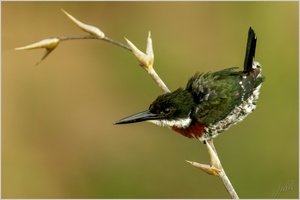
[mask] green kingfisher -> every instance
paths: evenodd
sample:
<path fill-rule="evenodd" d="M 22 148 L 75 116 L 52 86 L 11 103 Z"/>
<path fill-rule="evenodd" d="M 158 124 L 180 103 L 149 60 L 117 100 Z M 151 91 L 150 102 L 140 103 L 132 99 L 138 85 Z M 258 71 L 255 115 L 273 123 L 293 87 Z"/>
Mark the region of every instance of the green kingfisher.
<path fill-rule="evenodd" d="M 234 124 L 243 120 L 247 115 L 255 110 L 259 95 L 259 91 L 264 78 L 261 74 L 262 69 L 260 64 L 254 60 L 257 39 L 254 30 L 250 27 L 248 34 L 248 38 L 246 48 L 246 52 L 243 71 L 236 71 L 238 67 L 229 68 L 214 72 L 202 73 L 196 73 L 188 82 L 185 88 L 179 88 L 175 91 L 158 96 L 154 102 L 150 106 L 148 110 L 138 113 L 114 122 L 114 124 L 125 124 L 146 121 L 162 126 L 166 126 L 188 138 L 196 138 L 203 142 L 214 138 Z"/>

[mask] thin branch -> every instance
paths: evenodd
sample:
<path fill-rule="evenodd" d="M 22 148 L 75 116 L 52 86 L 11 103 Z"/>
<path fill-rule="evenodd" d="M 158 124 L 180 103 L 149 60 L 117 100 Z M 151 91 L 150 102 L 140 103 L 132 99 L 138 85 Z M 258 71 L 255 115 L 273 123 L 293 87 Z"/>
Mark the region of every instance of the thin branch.
<path fill-rule="evenodd" d="M 187 162 L 196 167 L 200 169 L 210 175 L 218 176 L 222 181 L 226 189 L 230 195 L 232 199 L 237 199 L 239 198 L 235 190 L 227 176 L 223 167 L 222 166 L 216 150 L 213 143 L 213 140 L 210 140 L 206 141 L 206 144 L 210 158 L 211 162 L 211 165 L 202 164 L 195 162 L 191 161 L 187 161 Z"/>
<path fill-rule="evenodd" d="M 55 38 L 57 38 L 61 41 L 73 40 L 88 39 L 93 39 L 102 40 L 113 44 L 123 48 L 127 50 L 132 51 L 130 47 L 129 46 L 117 41 L 105 36 L 106 37 L 100 38 L 99 37 L 92 35 L 82 35 L 80 36 L 60 36 Z"/>
<path fill-rule="evenodd" d="M 90 35 L 82 35 L 80 36 L 60 36 L 55 38 L 57 38 L 61 41 L 75 40 L 86 39 L 93 39 L 102 40 L 113 44 L 123 48 L 127 50 L 132 51 L 130 47 L 129 46 L 117 41 L 105 36 L 102 38 L 96 37 L 98 36 Z"/>
<path fill-rule="evenodd" d="M 121 47 L 130 51 L 132 51 L 132 50 L 129 46 L 119 42 L 107 37 L 105 37 L 101 39 L 103 40 L 116 45 Z"/>
<path fill-rule="evenodd" d="M 149 73 L 149 74 L 155 81 L 158 85 L 165 93 L 169 93 L 170 91 L 168 88 L 159 76 L 154 69 L 155 68 L 152 68 L 146 71 Z"/>
<path fill-rule="evenodd" d="M 222 180 L 225 187 L 230 195 L 232 199 L 239 199 L 239 198 L 235 190 L 226 174 L 223 168 L 222 170 L 218 175 L 221 179 Z"/>

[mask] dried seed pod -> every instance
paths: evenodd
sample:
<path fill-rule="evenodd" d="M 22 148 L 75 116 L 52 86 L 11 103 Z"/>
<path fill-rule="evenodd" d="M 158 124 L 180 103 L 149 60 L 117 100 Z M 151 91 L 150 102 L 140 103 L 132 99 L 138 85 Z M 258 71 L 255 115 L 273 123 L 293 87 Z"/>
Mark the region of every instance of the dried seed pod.
<path fill-rule="evenodd" d="M 28 50 L 40 48 L 52 49 L 52 51 L 55 47 L 56 48 L 60 41 L 58 38 L 47 38 L 49 39 L 45 39 L 35 43 L 22 47 L 15 48 L 15 50 Z"/>
<path fill-rule="evenodd" d="M 104 38 L 105 36 L 105 35 L 101 30 L 94 26 L 88 25 L 81 22 L 71 15 L 62 9 L 61 9 L 67 16 L 70 20 L 74 22 L 79 28 L 88 33 L 92 35 L 97 36 L 100 38 Z"/>
<path fill-rule="evenodd" d="M 130 41 L 126 38 L 125 39 L 127 43 L 130 47 L 132 51 L 140 63 L 140 65 L 146 69 L 147 71 L 152 68 L 153 68 L 154 58 L 154 54 L 153 49 L 151 35 L 149 30 L 149 32 L 147 40 L 146 54 L 141 51 Z"/>

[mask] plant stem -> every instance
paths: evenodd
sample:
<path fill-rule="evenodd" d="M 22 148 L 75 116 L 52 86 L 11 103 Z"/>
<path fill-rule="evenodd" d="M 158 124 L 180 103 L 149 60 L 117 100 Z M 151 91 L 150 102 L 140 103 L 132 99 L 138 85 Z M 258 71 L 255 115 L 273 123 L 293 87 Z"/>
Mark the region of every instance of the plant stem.
<path fill-rule="evenodd" d="M 200 169 L 210 175 L 214 175 L 219 177 L 222 181 L 226 189 L 230 195 L 232 199 L 237 199 L 239 198 L 235 190 L 227 176 L 222 166 L 219 158 L 217 154 L 217 152 L 213 143 L 213 140 L 211 139 L 206 141 L 206 144 L 210 158 L 211 162 L 211 165 L 197 163 L 197 162 L 190 161 L 186 161 L 188 162 L 194 166 Z"/>
<path fill-rule="evenodd" d="M 110 38 L 106 37 L 101 38 L 93 35 L 82 35 L 80 36 L 65 36 L 55 37 L 57 38 L 61 41 L 73 40 L 84 39 L 96 39 L 105 41 L 113 44 L 123 48 L 127 50 L 132 51 L 130 47 L 124 44 Z"/>

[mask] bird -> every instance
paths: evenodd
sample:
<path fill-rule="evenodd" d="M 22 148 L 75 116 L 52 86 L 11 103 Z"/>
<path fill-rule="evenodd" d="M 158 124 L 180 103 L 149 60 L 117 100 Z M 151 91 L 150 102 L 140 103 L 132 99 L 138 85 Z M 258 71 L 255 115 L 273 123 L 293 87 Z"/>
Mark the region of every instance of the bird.
<path fill-rule="evenodd" d="M 248 33 L 244 63 L 244 67 L 242 71 L 237 71 L 239 67 L 233 67 L 214 72 L 201 73 L 197 72 L 194 76 L 189 79 L 185 88 L 179 88 L 175 91 L 159 95 L 151 104 L 147 110 L 138 113 L 114 122 L 114 124 L 126 124 L 146 121 L 161 126 L 166 126 L 186 137 L 197 139 L 204 143 L 216 137 L 221 133 L 227 130 L 230 126 L 242 121 L 249 114 L 253 112 L 256 108 L 261 86 L 265 78 L 261 74 L 262 68 L 259 62 L 255 61 L 255 54 L 257 38 L 254 30 L 250 27 Z"/>

